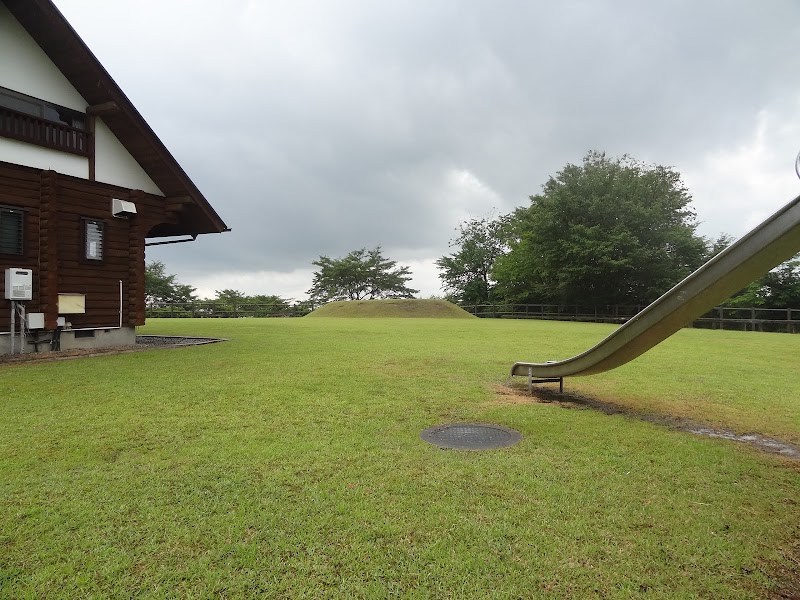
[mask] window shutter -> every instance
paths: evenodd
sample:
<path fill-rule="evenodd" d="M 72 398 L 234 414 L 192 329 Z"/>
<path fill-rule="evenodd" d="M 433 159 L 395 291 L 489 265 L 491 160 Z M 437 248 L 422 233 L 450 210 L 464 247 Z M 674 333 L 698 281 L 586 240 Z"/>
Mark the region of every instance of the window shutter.
<path fill-rule="evenodd" d="M 92 260 L 102 260 L 103 256 L 103 224 L 101 221 L 87 220 L 85 234 L 86 245 L 85 250 L 85 258 Z"/>
<path fill-rule="evenodd" d="M 23 255 L 23 211 L 18 209 L 4 208 L 0 208 L 0 254 L 6 254 Z"/>

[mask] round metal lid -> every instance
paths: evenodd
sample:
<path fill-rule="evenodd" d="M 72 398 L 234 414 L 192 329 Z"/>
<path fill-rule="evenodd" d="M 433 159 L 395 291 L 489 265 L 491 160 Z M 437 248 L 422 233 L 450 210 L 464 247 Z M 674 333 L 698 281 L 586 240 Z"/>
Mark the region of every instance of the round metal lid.
<path fill-rule="evenodd" d="M 441 448 L 463 450 L 481 450 L 492 449 L 510 446 L 519 441 L 522 437 L 520 433 L 512 429 L 498 425 L 478 423 L 456 423 L 435 426 L 425 430 L 419 435 L 423 440 Z"/>

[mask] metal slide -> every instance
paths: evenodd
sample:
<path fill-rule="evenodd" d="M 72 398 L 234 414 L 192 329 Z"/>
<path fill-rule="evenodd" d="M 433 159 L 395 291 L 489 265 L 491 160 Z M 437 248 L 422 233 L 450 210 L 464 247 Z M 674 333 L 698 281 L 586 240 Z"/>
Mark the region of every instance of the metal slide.
<path fill-rule="evenodd" d="M 748 285 L 754 280 L 800 251 L 800 197 L 797 197 L 754 229 L 698 269 L 589 350 L 568 359 L 543 363 L 518 362 L 511 368 L 511 375 L 528 376 L 529 384 L 544 381 L 563 381 L 563 377 L 590 375 L 610 370 L 631 361 Z M 800 155 L 798 161 L 798 175 L 800 175 Z"/>

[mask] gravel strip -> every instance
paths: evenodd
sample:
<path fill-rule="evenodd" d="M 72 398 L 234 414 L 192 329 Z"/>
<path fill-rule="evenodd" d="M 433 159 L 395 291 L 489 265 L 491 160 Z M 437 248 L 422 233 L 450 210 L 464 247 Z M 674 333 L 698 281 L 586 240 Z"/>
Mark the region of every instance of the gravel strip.
<path fill-rule="evenodd" d="M 186 337 L 178 336 L 136 335 L 136 345 L 108 347 L 102 348 L 79 348 L 56 351 L 37 352 L 29 352 L 22 354 L 0 354 L 0 365 L 34 362 L 47 362 L 91 357 L 95 356 L 145 351 L 160 348 L 173 348 L 227 341 L 227 338 Z"/>
<path fill-rule="evenodd" d="M 187 337 L 177 336 L 141 335 L 136 335 L 136 345 L 157 346 L 178 346 L 197 345 L 213 343 L 229 340 L 225 338 Z"/>

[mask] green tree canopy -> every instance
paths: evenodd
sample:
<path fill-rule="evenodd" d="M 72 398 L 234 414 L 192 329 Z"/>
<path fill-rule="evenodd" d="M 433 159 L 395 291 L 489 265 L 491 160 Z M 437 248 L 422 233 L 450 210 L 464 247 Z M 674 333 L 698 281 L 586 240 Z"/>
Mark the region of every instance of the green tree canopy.
<path fill-rule="evenodd" d="M 604 153 L 588 152 L 581 165 L 568 164 L 544 185 L 542 193 L 530 197 L 531 206 L 517 209 L 511 216 L 507 230 L 510 234 L 510 252 L 498 259 L 493 274 L 505 299 L 511 301 L 606 305 L 649 303 L 701 264 L 708 252 L 705 240 L 696 234 L 695 214 L 689 206 L 691 197 L 677 172 L 667 167 L 646 165 L 627 156 L 610 160 Z"/>
<path fill-rule="evenodd" d="M 222 290 L 215 290 L 215 296 L 214 300 L 217 302 L 232 306 L 242 304 L 248 302 L 248 297 L 243 293 L 237 290 L 227 288 Z"/>
<path fill-rule="evenodd" d="M 276 295 L 259 294 L 247 297 L 247 301 L 250 303 L 259 305 L 270 306 L 274 309 L 288 309 L 291 305 L 291 301 Z"/>
<path fill-rule="evenodd" d="M 460 224 L 458 228 L 459 235 L 450 242 L 450 246 L 459 248 L 456 252 L 438 259 L 435 264 L 441 272 L 439 276 L 445 289 L 454 300 L 463 304 L 479 304 L 488 302 L 493 299 L 494 282 L 491 276 L 491 271 L 497 258 L 505 254 L 508 249 L 504 241 L 503 228 L 506 217 L 492 218 L 487 217 L 466 221 Z"/>
<path fill-rule="evenodd" d="M 792 308 L 800 308 L 800 254 L 792 259 L 783 263 L 746 287 L 731 298 L 724 304 L 734 307 Z"/>
<path fill-rule="evenodd" d="M 768 273 L 764 277 L 764 284 L 768 291 L 768 296 L 766 304 L 771 308 L 800 308 L 800 258 L 795 258 L 780 265 Z"/>
<path fill-rule="evenodd" d="M 370 250 L 364 248 L 352 251 L 343 258 L 332 259 L 326 256 L 322 256 L 311 263 L 320 269 L 314 273 L 312 286 L 308 293 L 314 303 L 324 303 L 332 301 L 389 298 L 411 298 L 418 290 L 407 288 L 406 283 L 411 279 L 409 267 L 397 267 L 396 261 L 386 259 L 382 255 L 380 246 Z"/>
<path fill-rule="evenodd" d="M 290 305 L 290 301 L 276 295 L 260 294 L 252 295 L 248 295 L 238 290 L 232 289 L 224 289 L 222 290 L 215 290 L 215 296 L 214 301 L 228 306 L 257 305 L 271 306 L 277 308 L 288 308 Z"/>
<path fill-rule="evenodd" d="M 259 294 L 248 295 L 238 290 L 232 289 L 215 290 L 214 304 L 212 310 L 221 312 L 240 311 L 251 316 L 267 316 L 284 313 L 291 307 L 291 302 L 276 295 Z"/>
<path fill-rule="evenodd" d="M 168 302 L 189 302 L 197 300 L 195 287 L 177 282 L 176 274 L 166 274 L 166 267 L 162 261 L 153 261 L 145 265 L 145 291 L 146 305 L 151 306 Z"/>

